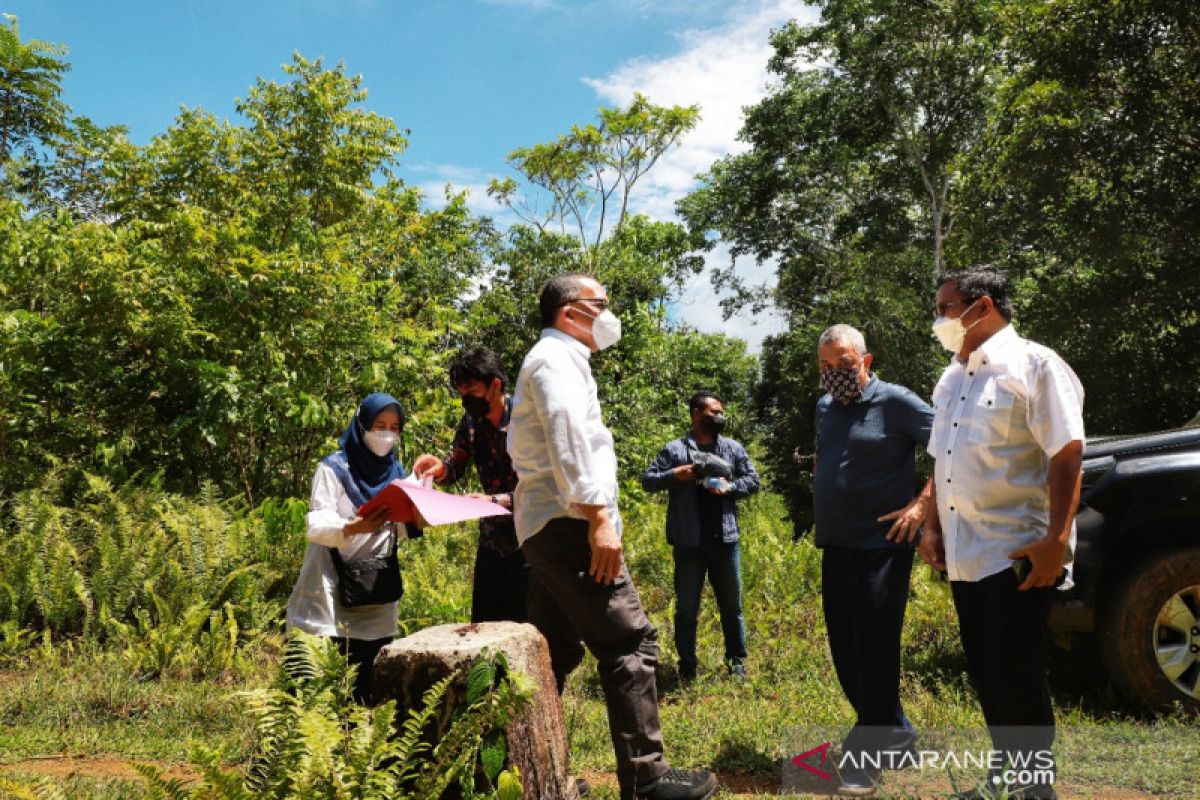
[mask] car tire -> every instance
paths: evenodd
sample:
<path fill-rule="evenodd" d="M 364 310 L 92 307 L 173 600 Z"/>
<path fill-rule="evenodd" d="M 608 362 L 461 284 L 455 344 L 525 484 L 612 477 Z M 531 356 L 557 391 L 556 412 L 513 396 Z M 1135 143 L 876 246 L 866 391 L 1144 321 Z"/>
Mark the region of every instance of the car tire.
<path fill-rule="evenodd" d="M 1167 710 L 1179 703 L 1189 713 L 1200 713 L 1200 548 L 1164 550 L 1138 562 L 1120 581 L 1103 609 L 1098 629 L 1100 649 L 1108 674 L 1119 690 L 1130 699 L 1152 711 Z"/>

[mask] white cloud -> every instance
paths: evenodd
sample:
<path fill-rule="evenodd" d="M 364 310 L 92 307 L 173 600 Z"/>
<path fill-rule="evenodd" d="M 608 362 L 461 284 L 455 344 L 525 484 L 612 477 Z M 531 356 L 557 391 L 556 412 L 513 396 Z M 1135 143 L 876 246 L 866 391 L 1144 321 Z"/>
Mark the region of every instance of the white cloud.
<path fill-rule="evenodd" d="M 680 51 L 659 59 L 638 58 L 628 61 L 604 77 L 584 79 L 606 103 L 625 105 L 639 92 L 658 105 L 700 105 L 701 122 L 643 178 L 633 199 L 636 210 L 658 219 L 673 219 L 675 202 L 695 186 L 695 177 L 725 155 L 744 151 L 745 145 L 735 138 L 743 123 L 743 108 L 759 101 L 768 89 L 767 63 L 771 55 L 769 33 L 792 18 L 815 23 L 818 11 L 797 0 L 762 0 L 736 3 L 729 11 L 724 23 L 714 28 L 679 32 Z M 778 314 L 762 314 L 753 319 L 738 316 L 724 323 L 706 270 L 686 288 L 680 300 L 681 318 L 701 330 L 719 331 L 746 339 L 754 351 L 759 349 L 764 336 L 784 330 Z M 750 262 L 738 264 L 738 272 L 755 284 L 773 282 L 772 271 Z M 727 250 L 712 253 L 708 262 L 725 266 L 728 262 Z"/>
<path fill-rule="evenodd" d="M 418 163 L 405 166 L 405 171 L 414 176 L 406 179 L 408 183 L 420 189 L 424 195 L 425 203 L 432 208 L 443 208 L 446 203 L 446 187 L 450 187 L 451 192 L 456 193 L 464 191 L 468 193 L 467 206 L 475 215 L 492 217 L 500 227 L 505 227 L 517 221 L 507 208 L 487 195 L 487 187 L 492 175 L 480 168 L 455 164 L 437 163 Z"/>

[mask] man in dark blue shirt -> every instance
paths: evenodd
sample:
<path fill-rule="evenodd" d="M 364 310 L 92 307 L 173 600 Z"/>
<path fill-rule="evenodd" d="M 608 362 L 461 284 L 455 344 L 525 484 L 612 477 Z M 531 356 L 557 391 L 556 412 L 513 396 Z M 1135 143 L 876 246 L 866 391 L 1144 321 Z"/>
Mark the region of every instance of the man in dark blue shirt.
<path fill-rule="evenodd" d="M 887 751 L 898 755 L 915 746 L 915 735 L 899 701 L 900 642 L 913 558 L 912 544 L 930 501 L 924 494 L 914 497 L 916 482 L 915 452 L 928 444 L 934 411 L 909 389 L 882 381 L 869 372 L 872 360 L 861 333 L 849 325 L 834 325 L 822 334 L 817 344 L 822 386 L 827 392 L 816 408 L 816 455 L 814 493 L 815 544 L 822 549 L 822 597 L 831 654 L 840 683 L 858 718 L 844 744 L 843 753 L 855 753 L 851 769 L 842 768 L 840 795 L 872 795 Z"/>
<path fill-rule="evenodd" d="M 741 604 L 740 559 L 736 501 L 754 494 L 759 489 L 759 477 L 742 444 L 720 435 L 726 423 L 721 399 L 711 392 L 699 392 L 689 400 L 692 428 L 688 434 L 667 444 L 645 472 L 641 484 L 646 491 L 668 491 L 667 538 L 674 548 L 674 585 L 676 594 L 675 637 L 681 680 L 694 680 L 697 671 L 696 632 L 699 607 L 706 572 L 713 589 L 721 617 L 727 669 L 739 679 L 745 676 L 746 643 Z M 696 453 L 715 454 L 731 466 L 730 479 L 706 479 L 695 470 Z"/>

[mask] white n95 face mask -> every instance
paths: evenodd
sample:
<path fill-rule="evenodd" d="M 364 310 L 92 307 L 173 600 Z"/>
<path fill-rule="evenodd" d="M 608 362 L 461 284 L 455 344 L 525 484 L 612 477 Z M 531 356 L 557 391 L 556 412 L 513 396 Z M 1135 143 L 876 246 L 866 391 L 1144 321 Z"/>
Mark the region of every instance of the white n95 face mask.
<path fill-rule="evenodd" d="M 622 333 L 622 326 L 620 320 L 610 311 L 606 309 L 598 316 L 593 319 L 592 335 L 598 350 L 603 350 L 614 345 L 620 340 Z"/>
<path fill-rule="evenodd" d="M 591 332 L 597 351 L 603 350 L 616 344 L 621 338 L 622 328 L 620 320 L 611 311 L 606 309 L 598 315 L 592 315 L 579 309 L 572 309 L 594 320 Z M 570 321 L 582 330 L 582 326 Z"/>
<path fill-rule="evenodd" d="M 943 316 L 937 318 L 932 325 L 932 330 L 943 348 L 953 353 L 958 353 L 962 348 L 966 332 L 971 328 L 978 324 L 978 320 L 970 326 L 963 326 L 961 316 L 957 318 L 950 318 Z M 963 316 L 976 304 L 975 300 L 963 312 Z"/>
<path fill-rule="evenodd" d="M 400 438 L 396 433 L 389 431 L 367 431 L 364 435 L 364 442 L 368 448 L 376 455 L 380 457 L 385 457 L 390 453 Z"/>

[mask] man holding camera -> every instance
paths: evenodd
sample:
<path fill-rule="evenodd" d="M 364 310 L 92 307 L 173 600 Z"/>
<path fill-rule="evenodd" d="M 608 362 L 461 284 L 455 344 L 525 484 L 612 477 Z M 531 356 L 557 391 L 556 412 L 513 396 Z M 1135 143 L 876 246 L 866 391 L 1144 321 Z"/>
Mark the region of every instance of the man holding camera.
<path fill-rule="evenodd" d="M 759 489 L 759 477 L 742 444 L 720 435 L 726 423 L 722 401 L 713 392 L 699 391 L 689 400 L 691 427 L 689 434 L 668 443 L 645 472 L 641 484 L 646 491 L 669 491 L 666 530 L 674 555 L 674 586 L 676 594 L 675 637 L 681 681 L 695 680 L 697 670 L 696 641 L 697 618 L 706 573 L 717 599 L 724 639 L 726 667 L 739 680 L 745 677 L 746 642 L 741 603 L 741 584 L 737 500 L 750 496 Z"/>

